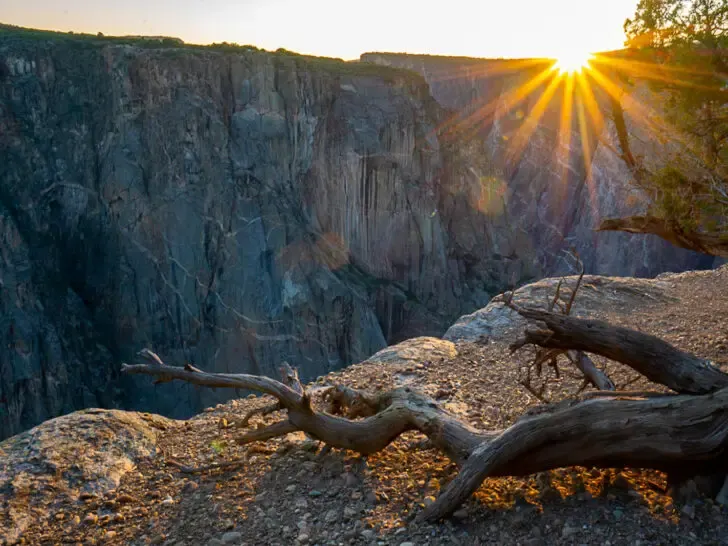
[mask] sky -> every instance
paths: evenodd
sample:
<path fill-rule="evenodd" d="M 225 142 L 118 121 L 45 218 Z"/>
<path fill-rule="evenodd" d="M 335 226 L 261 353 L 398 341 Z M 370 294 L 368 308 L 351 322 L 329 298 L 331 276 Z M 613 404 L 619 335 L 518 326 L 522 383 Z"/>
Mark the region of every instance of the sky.
<path fill-rule="evenodd" d="M 192 43 L 233 42 L 252 45 L 269 50 L 283 48 L 300 53 L 354 59 L 364 52 L 379 51 L 493 57 L 556 57 L 572 50 L 595 52 L 621 48 L 624 40 L 622 26 L 625 19 L 633 14 L 638 0 L 438 0 L 265 0 L 0 0 L 0 22 L 33 28 L 118 35 L 134 34 L 175 36 Z"/>

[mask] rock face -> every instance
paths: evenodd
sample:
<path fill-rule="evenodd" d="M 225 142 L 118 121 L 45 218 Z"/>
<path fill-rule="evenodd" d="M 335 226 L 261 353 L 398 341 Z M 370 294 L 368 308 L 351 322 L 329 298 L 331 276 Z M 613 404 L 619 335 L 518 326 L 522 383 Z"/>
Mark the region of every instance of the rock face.
<path fill-rule="evenodd" d="M 518 249 L 519 256 L 534 256 L 543 276 L 572 272 L 561 251 L 573 247 L 577 249 L 589 273 L 607 275 L 650 277 L 665 271 L 708 268 L 718 263 L 712 258 L 676 248 L 655 236 L 632 236 L 621 233 L 595 233 L 602 218 L 640 214 L 645 206 L 644 196 L 630 184 L 630 173 L 614 151 L 619 147 L 606 99 L 595 85 L 595 105 L 599 107 L 606 122 L 597 125 L 588 111 L 583 113 L 583 124 L 577 103 L 570 108 L 564 98 L 566 84 L 549 88 L 551 80 L 542 76 L 549 71 L 549 62 L 468 59 L 430 56 L 369 53 L 362 56 L 362 61 L 416 71 L 425 78 L 437 103 L 452 113 L 450 131 L 470 140 L 470 151 L 488 159 L 494 167 L 498 181 L 504 188 L 505 213 L 513 230 L 524 235 Z M 655 119 L 661 101 L 638 82 L 631 95 L 623 101 L 634 153 L 648 158 L 656 152 L 654 142 L 664 140 L 664 135 L 655 135 Z M 530 131 L 522 131 L 531 121 L 538 120 Z M 519 132 L 527 137 L 519 141 Z"/>
<path fill-rule="evenodd" d="M 0 540 L 13 545 L 29 524 L 31 518 L 50 518 L 55 516 L 53 507 L 55 503 L 86 497 L 99 496 L 118 487 L 122 475 L 134 469 L 137 459 L 155 456 L 158 433 L 175 425 L 173 421 L 156 415 L 110 410 L 91 409 L 56 418 L 28 431 L 0 442 Z"/>
<path fill-rule="evenodd" d="M 490 295 L 565 267 L 557 258 L 566 241 L 579 246 L 590 271 L 647 274 L 695 266 L 695 256 L 615 235 L 594 236 L 595 202 L 608 209 L 623 198 L 606 158 L 592 169 L 599 195 L 591 196 L 580 170 L 558 191 L 552 189 L 555 169 L 549 125 L 545 121 L 518 165 L 503 160 L 506 113 L 468 137 L 446 131 L 453 108 L 471 112 L 474 99 L 497 100 L 524 75 L 503 75 L 495 87 L 471 79 L 435 85 L 416 73 L 367 63 L 348 63 L 240 48 L 230 52 L 164 45 L 143 47 L 102 40 L 11 32 L 0 35 L 0 344 L 0 439 L 51 417 L 83 407 L 126 407 L 183 417 L 232 394 L 170 384 L 153 387 L 146 381 L 119 377 L 119 364 L 146 345 L 174 364 L 191 362 L 207 370 L 272 374 L 283 359 L 300 368 L 304 380 L 364 359 L 391 342 L 418 335 L 439 335 L 459 316 L 487 304 Z"/>
<path fill-rule="evenodd" d="M 271 374 L 285 358 L 309 378 L 366 358 L 390 342 L 420 334 L 440 334 L 456 317 L 482 305 L 510 279 L 530 278 L 537 273 L 528 263 L 501 258 L 515 251 L 515 244 L 497 211 L 473 209 L 479 163 L 468 163 L 457 146 L 439 141 L 435 130 L 445 117 L 421 77 L 406 71 L 243 49 L 230 53 L 188 48 L 144 48 L 95 40 L 0 36 L 0 336 L 0 438 L 54 416 L 83 407 L 122 405 L 183 417 L 232 393 L 208 393 L 179 385 L 153 386 L 118 376 L 119 364 L 147 345 L 171 363 L 191 362 L 210 370 Z"/>

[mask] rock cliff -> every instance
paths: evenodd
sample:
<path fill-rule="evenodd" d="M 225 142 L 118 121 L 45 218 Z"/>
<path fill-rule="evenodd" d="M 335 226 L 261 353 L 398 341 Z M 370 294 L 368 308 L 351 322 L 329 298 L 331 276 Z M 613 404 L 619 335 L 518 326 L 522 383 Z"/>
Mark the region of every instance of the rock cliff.
<path fill-rule="evenodd" d="M 552 79 L 542 77 L 550 61 L 528 60 L 493 60 L 379 53 L 362 54 L 362 61 L 411 70 L 425 77 L 436 101 L 450 113 L 450 126 L 457 139 L 468 139 L 472 150 L 486 159 L 497 171 L 505 188 L 505 210 L 512 229 L 523 234 L 544 275 L 562 274 L 570 271 L 561 251 L 572 246 L 578 250 L 588 272 L 597 274 L 651 277 L 662 272 L 712 267 L 715 259 L 676 248 L 655 236 L 632 236 L 621 233 L 598 233 L 594 231 L 601 219 L 641 213 L 645 206 L 644 195 L 630 184 L 630 173 L 615 152 L 619 147 L 615 129 L 601 85 L 593 85 L 594 105 L 602 114 L 593 117 L 587 106 L 580 112 L 565 84 L 551 87 Z M 659 151 L 654 143 L 666 135 L 655 135 L 655 118 L 660 115 L 660 98 L 651 93 L 644 83 L 637 81 L 627 98 L 622 99 L 636 154 L 649 158 Z M 532 130 L 520 133 L 528 136 L 526 141 L 518 141 L 519 131 L 534 120 Z M 603 117 L 604 123 L 594 123 L 594 117 Z"/>
<path fill-rule="evenodd" d="M 590 271 L 642 275 L 695 266 L 697 258 L 648 239 L 592 234 L 596 204 L 612 211 L 628 190 L 614 163 L 594 153 L 595 196 L 586 190 L 585 174 L 577 168 L 566 185 L 555 186 L 552 125 L 544 121 L 520 162 L 512 165 L 502 159 L 505 116 L 467 136 L 445 131 L 453 112 L 481 99 L 495 100 L 524 75 L 503 75 L 495 87 L 470 77 L 444 84 L 419 65 L 410 70 L 238 48 L 222 50 L 3 30 L 0 34 L 0 356 L 0 439 L 58 414 L 93 406 L 152 410 L 179 418 L 226 396 L 173 385 L 157 386 L 118 377 L 119 363 L 148 345 L 171 363 L 192 362 L 211 370 L 271 374 L 284 358 L 300 368 L 305 379 L 363 360 L 390 342 L 421 334 L 441 335 L 457 316 L 482 306 L 505 287 L 563 269 L 558 253 L 567 243 L 579 246 Z"/>
<path fill-rule="evenodd" d="M 436 130 L 444 116 L 421 77 L 407 71 L 241 48 L 230 52 L 191 48 L 138 46 L 102 40 L 11 32 L 0 34 L 0 317 L 0 438 L 63 412 L 90 406 L 140 408 L 182 417 L 212 401 L 209 394 L 167 385 L 156 388 L 118 378 L 118 365 L 144 346 L 152 346 L 171 362 L 190 361 L 211 369 L 271 374 L 283 358 L 293 362 L 309 378 L 363 359 L 392 341 L 418 333 L 439 335 L 456 316 L 484 304 L 504 283 L 532 277 L 537 271 L 518 260 L 502 260 L 517 249 L 497 211 L 473 209 L 470 204 L 475 187 L 472 172 L 482 166 L 467 162 L 457 146 L 439 141 Z"/>

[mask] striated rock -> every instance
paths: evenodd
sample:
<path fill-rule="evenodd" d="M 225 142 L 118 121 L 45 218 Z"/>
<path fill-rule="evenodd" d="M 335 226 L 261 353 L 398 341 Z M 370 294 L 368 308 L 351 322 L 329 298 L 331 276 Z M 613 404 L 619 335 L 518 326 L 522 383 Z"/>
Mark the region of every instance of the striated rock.
<path fill-rule="evenodd" d="M 185 417 L 234 395 L 172 383 L 154 387 L 142 379 L 119 376 L 119 364 L 147 345 L 171 364 L 190 362 L 209 371 L 274 375 L 282 359 L 299 368 L 304 381 L 361 360 L 391 344 L 417 335 L 439 336 L 457 317 L 486 305 L 491 295 L 542 276 L 569 270 L 559 252 L 574 243 L 591 272 L 648 275 L 707 264 L 652 239 L 590 232 L 600 216 L 620 209 L 630 192 L 625 171 L 599 146 L 591 167 L 572 161 L 554 153 L 558 110 L 549 109 L 518 161 L 511 161 L 513 136 L 537 99 L 531 96 L 518 116 L 506 104 L 507 93 L 532 77 L 530 70 L 491 73 L 478 61 L 450 61 L 390 56 L 354 63 L 238 48 L 225 51 L 185 47 L 175 40 L 133 45 L 14 30 L 0 34 L 0 357 L 0 439 L 52 417 L 84 407 L 126 407 Z M 476 121 L 473 131 L 449 131 L 454 112 L 467 119 L 484 100 L 495 105 L 494 117 Z M 464 77 L 438 77 L 444 69 Z M 420 72 L 376 65 L 372 62 L 401 66 Z"/>
<path fill-rule="evenodd" d="M 110 410 L 90 409 L 57 418 L 0 443 L 0 526 L 4 531 L 2 538 L 12 543 L 18 539 L 30 522 L 31 514 L 40 505 L 52 507 L 55 503 L 74 498 L 90 498 L 101 495 L 116 488 L 122 476 L 135 468 L 135 462 L 141 458 L 155 456 L 158 433 L 175 425 L 174 421 L 156 415 Z M 83 523 L 95 523 L 99 517 L 89 512 Z"/>
<path fill-rule="evenodd" d="M 483 231 L 505 226 L 498 216 L 477 212 L 460 221 L 479 185 L 477 164 L 464 163 L 457 147 L 439 142 L 436 129 L 447 114 L 432 100 L 425 82 L 414 73 L 367 65 L 248 50 L 228 53 L 163 46 L 148 48 L 95 41 L 22 38 L 6 33 L 0 37 L 0 67 L 22 65 L 23 71 L 0 69 L 0 305 L 0 438 L 74 408 L 122 405 L 182 417 L 230 397 L 173 383 L 153 388 L 145 381 L 118 377 L 119 361 L 131 361 L 139 348 L 150 345 L 170 363 L 192 362 L 209 370 L 273 374 L 283 358 L 300 368 L 304 380 L 364 359 L 391 342 L 421 334 L 439 335 L 455 317 L 486 303 L 490 294 L 503 288 L 503 278 L 527 276 L 522 263 L 495 258 Z M 495 246 L 511 248 L 507 230 L 490 238 Z"/>
<path fill-rule="evenodd" d="M 380 53 L 366 53 L 361 56 L 361 61 L 415 71 L 425 78 L 435 99 L 441 106 L 457 113 L 451 133 L 468 133 L 469 145 L 458 144 L 470 163 L 477 157 L 491 165 L 491 171 L 483 184 L 502 187 L 503 214 L 507 216 L 510 228 L 521 236 L 510 258 L 533 259 L 536 273 L 542 276 L 572 272 L 561 251 L 575 246 L 591 274 L 649 277 L 665 271 L 706 268 L 718 263 L 714 258 L 678 249 L 655 236 L 633 236 L 622 233 L 594 233 L 595 229 L 604 217 L 627 216 L 644 212 L 646 197 L 630 183 L 631 176 L 623 161 L 612 151 L 618 148 L 616 131 L 611 120 L 605 93 L 595 92 L 597 103 L 607 121 L 599 129 L 588 123 L 585 135 L 577 122 L 578 111 L 570 112 L 572 123 L 568 136 L 571 149 L 567 153 L 559 139 L 563 120 L 563 88 L 558 88 L 525 143 L 519 142 L 518 134 L 531 115 L 535 115 L 539 100 L 550 83 L 538 76 L 551 68 L 548 62 L 476 59 Z M 649 161 L 663 151 L 664 134 L 657 138 L 650 130 L 661 125 L 658 121 L 660 98 L 654 95 L 644 83 L 637 82 L 625 104 L 628 129 L 633 137 L 633 152 Z M 513 91 L 532 89 L 522 101 L 512 102 Z M 638 112 L 633 105 L 643 105 Z"/>

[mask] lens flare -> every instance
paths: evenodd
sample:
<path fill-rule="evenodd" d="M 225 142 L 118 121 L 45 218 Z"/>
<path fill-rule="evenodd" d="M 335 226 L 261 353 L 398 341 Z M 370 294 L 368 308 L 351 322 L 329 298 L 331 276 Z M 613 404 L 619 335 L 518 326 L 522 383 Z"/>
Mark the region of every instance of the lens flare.
<path fill-rule="evenodd" d="M 558 55 L 554 64 L 554 68 L 563 74 L 566 73 L 577 73 L 588 67 L 593 57 L 592 54 L 584 51 L 580 51 L 575 49 Z"/>

